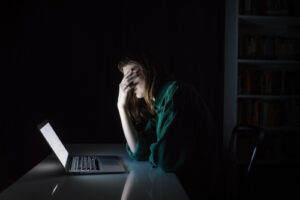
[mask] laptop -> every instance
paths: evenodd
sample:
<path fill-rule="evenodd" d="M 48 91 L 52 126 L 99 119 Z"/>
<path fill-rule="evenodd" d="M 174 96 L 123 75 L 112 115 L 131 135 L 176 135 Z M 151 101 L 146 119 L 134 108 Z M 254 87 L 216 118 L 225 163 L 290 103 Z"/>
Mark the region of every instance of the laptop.
<path fill-rule="evenodd" d="M 65 169 L 68 174 L 91 174 L 112 173 L 123 173 L 127 171 L 120 157 L 113 155 L 70 155 L 50 124 L 49 121 L 45 121 L 38 125 L 38 128 L 45 139 L 50 146 L 56 156 Z"/>

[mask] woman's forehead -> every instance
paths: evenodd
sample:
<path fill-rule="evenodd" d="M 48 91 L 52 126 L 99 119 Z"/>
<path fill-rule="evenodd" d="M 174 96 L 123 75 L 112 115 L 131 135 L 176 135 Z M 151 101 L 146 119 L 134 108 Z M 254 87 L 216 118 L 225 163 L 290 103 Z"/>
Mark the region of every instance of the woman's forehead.
<path fill-rule="evenodd" d="M 139 67 L 135 64 L 127 64 L 129 65 L 125 65 L 123 68 L 123 73 L 126 74 L 128 74 L 126 73 L 130 71 L 131 70 L 136 69 Z"/>

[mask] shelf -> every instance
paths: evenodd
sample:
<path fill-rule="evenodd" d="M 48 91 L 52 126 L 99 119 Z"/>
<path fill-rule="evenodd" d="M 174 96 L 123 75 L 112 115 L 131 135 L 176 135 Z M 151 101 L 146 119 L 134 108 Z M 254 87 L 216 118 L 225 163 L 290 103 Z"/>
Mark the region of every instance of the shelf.
<path fill-rule="evenodd" d="M 289 95 L 238 95 L 237 97 L 240 99 L 255 99 L 272 100 L 285 100 L 296 99 L 300 99 L 300 96 L 299 95 L 295 96 Z"/>
<path fill-rule="evenodd" d="M 284 67 L 286 67 L 286 65 L 297 65 L 300 67 L 300 60 L 268 60 L 252 59 L 238 59 L 238 63 L 244 64 L 248 64 L 261 65 L 259 64 L 268 65 L 285 65 Z"/>
<path fill-rule="evenodd" d="M 258 16 L 244 15 L 240 15 L 239 18 L 241 20 L 240 22 L 250 23 L 255 25 L 273 28 L 283 28 L 300 26 L 300 17 L 290 17 L 272 16 Z"/>
<path fill-rule="evenodd" d="M 291 132 L 300 132 L 300 127 L 291 127 L 286 126 L 282 127 L 265 127 L 265 130 L 268 132 L 284 132 L 282 131 Z"/>
<path fill-rule="evenodd" d="M 263 130 L 264 128 L 266 132 L 300 132 L 300 127 L 284 126 L 280 126 L 276 127 L 263 127 Z M 251 130 L 247 127 L 240 127 L 239 130 Z"/>
<path fill-rule="evenodd" d="M 285 159 L 279 160 L 279 159 L 277 160 L 256 160 L 252 163 L 255 165 L 296 165 L 294 164 L 300 165 L 300 160 L 289 160 Z M 240 165 L 248 165 L 249 163 L 250 162 L 245 160 L 244 160 L 237 161 L 237 164 Z"/>
<path fill-rule="evenodd" d="M 268 60 L 250 59 L 238 59 L 238 63 L 240 68 L 244 67 L 246 68 L 264 69 L 268 69 L 284 71 L 300 71 L 300 61 L 298 60 Z"/>

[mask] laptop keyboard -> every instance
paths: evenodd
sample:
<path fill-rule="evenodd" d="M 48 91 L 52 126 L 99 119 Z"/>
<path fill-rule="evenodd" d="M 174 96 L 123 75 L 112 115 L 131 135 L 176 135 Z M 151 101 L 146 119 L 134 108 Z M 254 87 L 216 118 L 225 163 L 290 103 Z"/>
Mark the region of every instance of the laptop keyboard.
<path fill-rule="evenodd" d="M 89 171 L 95 171 L 100 170 L 99 162 L 99 158 L 95 156 L 74 156 L 72 160 L 71 169 L 71 171 L 82 171 L 80 172 Z"/>

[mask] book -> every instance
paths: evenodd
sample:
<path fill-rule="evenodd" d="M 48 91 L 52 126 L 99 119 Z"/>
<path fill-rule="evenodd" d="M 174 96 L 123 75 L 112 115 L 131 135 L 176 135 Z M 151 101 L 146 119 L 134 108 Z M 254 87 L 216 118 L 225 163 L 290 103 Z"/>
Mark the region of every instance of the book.
<path fill-rule="evenodd" d="M 246 68 L 247 69 L 240 70 L 238 73 L 238 94 L 259 95 L 278 95 L 282 94 L 285 89 L 285 84 L 289 85 L 294 83 L 286 83 L 286 81 L 281 79 L 285 78 L 283 76 L 284 72 L 283 71 L 259 70 L 250 69 Z M 284 84 L 283 86 L 281 85 Z"/>
<path fill-rule="evenodd" d="M 270 16 L 299 16 L 299 10 L 300 5 L 298 0 L 241 0 L 239 4 L 239 6 L 240 14 L 247 15 L 251 15 Z"/>
<path fill-rule="evenodd" d="M 266 34 L 250 33 L 239 33 L 239 58 L 252 59 L 300 59 L 300 38 L 291 37 L 275 36 L 271 36 Z"/>
<path fill-rule="evenodd" d="M 259 126 L 261 122 L 264 127 L 272 127 L 293 126 L 300 126 L 300 101 L 294 100 L 287 101 L 277 100 L 265 100 L 265 101 L 250 99 L 240 99 L 238 102 L 238 124 L 245 124 L 250 125 Z"/>

